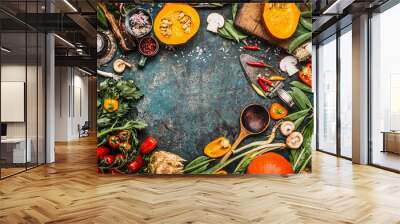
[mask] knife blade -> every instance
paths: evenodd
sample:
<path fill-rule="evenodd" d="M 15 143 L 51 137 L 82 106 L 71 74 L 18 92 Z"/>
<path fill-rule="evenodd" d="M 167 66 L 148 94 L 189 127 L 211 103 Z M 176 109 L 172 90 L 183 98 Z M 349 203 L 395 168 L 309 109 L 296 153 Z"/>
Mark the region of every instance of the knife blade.
<path fill-rule="evenodd" d="M 240 58 L 240 63 L 242 68 L 244 72 L 244 75 L 247 81 L 256 93 L 262 97 L 266 98 L 266 93 L 259 87 L 258 86 L 257 78 L 258 74 L 262 74 L 264 72 L 264 68 L 254 67 L 247 64 L 248 61 L 259 61 L 260 59 L 248 54 L 241 54 L 239 60 Z"/>

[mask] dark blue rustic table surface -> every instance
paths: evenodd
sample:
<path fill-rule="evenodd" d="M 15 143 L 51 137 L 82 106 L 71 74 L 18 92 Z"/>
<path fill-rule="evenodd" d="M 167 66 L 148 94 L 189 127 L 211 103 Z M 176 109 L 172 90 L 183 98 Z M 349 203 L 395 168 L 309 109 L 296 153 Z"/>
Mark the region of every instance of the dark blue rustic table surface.
<path fill-rule="evenodd" d="M 201 24 L 199 31 L 189 42 L 181 46 L 172 48 L 162 46 L 159 54 L 148 60 L 144 69 L 135 68 L 125 71 L 123 79 L 132 79 L 144 93 L 144 97 L 137 106 L 138 116 L 148 124 L 145 135 L 155 136 L 159 142 L 158 149 L 176 153 L 189 161 L 202 154 L 204 146 L 212 140 L 220 136 L 226 136 L 233 142 L 239 132 L 239 118 L 241 110 L 248 104 L 257 103 L 268 106 L 272 101 L 258 96 L 251 88 L 244 77 L 239 58 L 241 52 L 240 45 L 210 32 L 206 31 L 206 18 L 210 12 L 219 12 L 226 18 L 231 18 L 231 5 L 216 9 L 199 9 Z M 259 43 L 264 50 L 257 52 L 245 52 L 263 57 L 265 62 L 277 66 L 284 52 L 280 48 L 276 48 L 254 38 L 247 38 L 249 44 Z M 114 59 L 122 57 L 136 66 L 140 56 L 136 51 L 125 56 L 118 52 Z M 268 131 L 254 138 L 265 138 L 274 124 L 270 123 Z M 112 65 L 109 63 L 99 69 L 106 71 L 112 71 Z M 160 5 L 156 5 L 151 10 L 154 16 Z"/>

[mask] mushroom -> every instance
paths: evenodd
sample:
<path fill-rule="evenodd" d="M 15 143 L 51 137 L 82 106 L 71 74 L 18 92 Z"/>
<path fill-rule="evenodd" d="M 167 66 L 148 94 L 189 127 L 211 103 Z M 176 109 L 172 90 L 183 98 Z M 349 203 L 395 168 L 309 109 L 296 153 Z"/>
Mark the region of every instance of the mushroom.
<path fill-rule="evenodd" d="M 127 62 L 125 62 L 125 61 L 121 59 L 118 59 L 113 62 L 113 68 L 116 73 L 121 73 L 125 70 L 126 66 L 131 67 L 133 66 Z"/>
<path fill-rule="evenodd" d="M 293 53 L 294 56 L 300 61 L 305 61 L 309 58 L 311 57 L 312 51 L 312 46 L 311 42 L 306 42 L 297 48 Z"/>
<path fill-rule="evenodd" d="M 303 137 L 301 133 L 299 132 L 292 132 L 286 139 L 286 144 L 288 148 L 293 149 L 298 149 L 300 147 L 303 142 Z"/>
<path fill-rule="evenodd" d="M 221 15 L 217 13 L 212 13 L 208 15 L 207 19 L 208 27 L 207 25 L 207 30 L 213 32 L 213 33 L 217 33 L 219 28 L 222 28 L 224 25 L 224 17 Z"/>
<path fill-rule="evenodd" d="M 297 63 L 297 59 L 295 57 L 291 56 L 285 56 L 280 62 L 280 69 L 285 72 L 286 72 L 291 76 L 299 71 L 300 70 L 296 67 Z"/>
<path fill-rule="evenodd" d="M 286 121 L 282 122 L 282 123 L 280 127 L 280 131 L 282 135 L 287 136 L 292 133 L 295 129 L 295 124 L 293 122 L 289 121 Z"/>

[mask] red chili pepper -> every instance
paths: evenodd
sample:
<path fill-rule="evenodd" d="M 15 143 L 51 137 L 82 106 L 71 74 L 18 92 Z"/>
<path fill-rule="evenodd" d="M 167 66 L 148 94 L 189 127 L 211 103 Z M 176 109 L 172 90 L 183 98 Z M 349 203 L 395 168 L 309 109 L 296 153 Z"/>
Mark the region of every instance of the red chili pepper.
<path fill-rule="evenodd" d="M 249 50 L 256 51 L 260 50 L 260 47 L 256 45 L 245 45 L 241 47 L 244 49 Z"/>
<path fill-rule="evenodd" d="M 136 172 L 143 166 L 144 162 L 144 161 L 141 155 L 139 155 L 135 158 L 136 159 L 132 161 L 127 165 L 129 166 L 127 166 L 131 173 L 135 173 Z"/>
<path fill-rule="evenodd" d="M 254 67 L 267 67 L 267 64 L 263 63 L 265 62 L 257 61 L 247 61 L 246 64 Z"/>
<path fill-rule="evenodd" d="M 266 86 L 264 81 L 263 81 L 259 76 L 257 80 L 261 88 L 266 92 L 268 91 L 268 86 Z"/>
<path fill-rule="evenodd" d="M 157 144 L 157 140 L 153 137 L 150 136 L 146 138 L 140 146 L 140 152 L 143 154 L 148 154 L 156 148 Z"/>
<path fill-rule="evenodd" d="M 265 83 L 270 86 L 273 86 L 273 82 L 272 81 L 268 79 L 263 76 L 259 75 L 258 78 L 260 79 Z"/>

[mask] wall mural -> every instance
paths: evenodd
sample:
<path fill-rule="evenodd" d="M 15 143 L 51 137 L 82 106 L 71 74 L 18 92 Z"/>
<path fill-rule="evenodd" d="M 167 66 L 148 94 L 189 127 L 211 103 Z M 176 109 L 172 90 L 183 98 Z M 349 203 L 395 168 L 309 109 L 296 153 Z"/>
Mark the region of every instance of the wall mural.
<path fill-rule="evenodd" d="M 99 173 L 153 174 L 286 174 L 311 172 L 311 142 L 313 131 L 313 93 L 311 87 L 311 6 L 306 3 L 250 3 L 238 4 L 204 3 L 182 4 L 175 3 L 157 4 L 97 3 L 98 29 L 97 38 L 98 96 L 97 109 L 98 139 L 97 156 Z"/>

